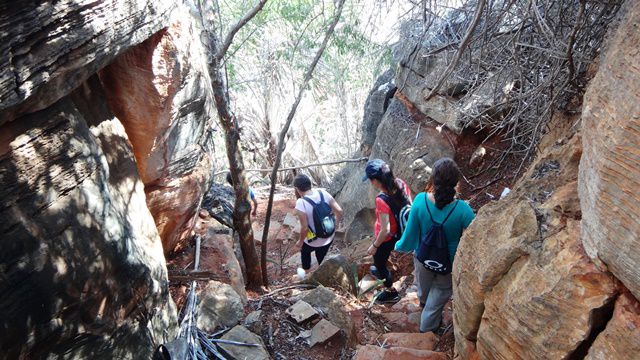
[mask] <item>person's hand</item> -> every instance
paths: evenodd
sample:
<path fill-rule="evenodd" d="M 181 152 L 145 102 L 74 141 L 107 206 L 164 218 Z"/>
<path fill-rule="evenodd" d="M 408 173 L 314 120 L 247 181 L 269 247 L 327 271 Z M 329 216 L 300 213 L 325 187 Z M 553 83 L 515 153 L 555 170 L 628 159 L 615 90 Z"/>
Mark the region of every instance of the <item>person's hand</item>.
<path fill-rule="evenodd" d="M 299 252 L 301 249 L 303 245 L 303 240 L 299 240 L 299 242 L 298 240 L 294 246 L 294 252 Z"/>
<path fill-rule="evenodd" d="M 371 244 L 367 251 L 367 254 L 373 256 L 377 252 L 377 248 L 376 248 L 373 243 L 372 246 Z"/>

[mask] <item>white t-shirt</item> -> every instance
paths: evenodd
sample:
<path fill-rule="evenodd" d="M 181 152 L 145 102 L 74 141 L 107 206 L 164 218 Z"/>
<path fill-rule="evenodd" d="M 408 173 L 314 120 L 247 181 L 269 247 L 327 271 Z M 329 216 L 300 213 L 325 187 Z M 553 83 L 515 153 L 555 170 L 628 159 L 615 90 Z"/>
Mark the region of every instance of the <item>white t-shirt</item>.
<path fill-rule="evenodd" d="M 308 225 L 315 234 L 315 230 L 313 216 L 313 206 L 308 202 L 302 198 L 298 198 L 296 202 L 296 209 L 306 214 L 307 218 Z M 320 203 L 320 192 L 321 190 L 323 195 L 324 201 L 329 205 L 333 199 L 333 198 L 329 193 L 324 190 L 317 189 L 313 189 L 311 193 L 305 196 L 315 203 Z M 334 238 L 335 233 L 328 238 L 317 238 L 310 242 L 305 239 L 304 242 L 310 246 L 315 247 L 321 247 L 326 245 L 332 242 Z M 307 229 L 301 229 L 301 231 L 305 231 Z"/>

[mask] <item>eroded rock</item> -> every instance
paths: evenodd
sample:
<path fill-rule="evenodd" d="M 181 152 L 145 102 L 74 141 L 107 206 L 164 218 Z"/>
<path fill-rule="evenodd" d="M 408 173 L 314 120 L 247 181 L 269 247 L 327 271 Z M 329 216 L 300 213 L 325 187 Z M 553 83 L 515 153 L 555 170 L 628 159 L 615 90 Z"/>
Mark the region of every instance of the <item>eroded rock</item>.
<path fill-rule="evenodd" d="M 211 333 L 220 327 L 232 327 L 238 324 L 244 316 L 244 309 L 241 297 L 235 291 L 231 286 L 223 283 L 211 280 L 201 292 L 200 297 L 200 302 L 197 309 L 198 315 L 197 323 L 199 328 L 207 332 Z"/>
<path fill-rule="evenodd" d="M 309 341 L 309 346 L 312 347 L 318 344 L 322 344 L 328 341 L 340 333 L 340 329 L 329 321 L 322 319 L 313 327 L 311 331 L 311 335 Z"/>
<path fill-rule="evenodd" d="M 589 360 L 618 360 L 640 358 L 640 304 L 630 293 L 623 293 L 616 301 L 612 317 L 606 324 L 604 331 L 598 335 L 585 358 Z"/>
<path fill-rule="evenodd" d="M 620 25 L 611 37 L 608 49 L 584 97 L 583 128 L 583 140 L 584 152 L 580 166 L 579 188 L 583 218 L 582 236 L 586 251 L 594 261 L 603 263 L 636 297 L 640 298 L 640 214 L 640 151 L 640 92 L 640 70 L 635 65 L 640 59 L 640 55 L 635 49 L 640 41 L 637 25 L 640 20 L 640 5 L 636 2 L 628 2 Z"/>
<path fill-rule="evenodd" d="M 197 37 L 199 30 L 193 23 L 186 8 L 180 6 L 170 20 L 170 26 L 154 35 L 139 45 L 128 50 L 99 72 L 100 78 L 106 89 L 107 98 L 116 115 L 122 120 L 132 145 L 147 197 L 148 206 L 154 218 L 164 246 L 165 253 L 169 253 L 189 237 L 194 225 L 200 202 L 207 189 L 213 168 L 210 130 L 215 115 L 211 113 L 213 99 L 203 46 Z"/>
<path fill-rule="evenodd" d="M 443 353 L 425 350 L 421 350 L 399 347 L 394 347 L 387 349 L 378 346 L 371 345 L 359 346 L 353 360 L 446 360 L 447 356 Z"/>

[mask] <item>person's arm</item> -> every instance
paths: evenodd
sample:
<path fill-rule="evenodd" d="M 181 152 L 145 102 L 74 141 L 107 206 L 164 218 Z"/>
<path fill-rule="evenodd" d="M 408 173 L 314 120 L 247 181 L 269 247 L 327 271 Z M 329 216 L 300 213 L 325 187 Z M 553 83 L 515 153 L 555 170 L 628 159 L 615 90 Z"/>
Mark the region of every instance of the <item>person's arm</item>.
<path fill-rule="evenodd" d="M 332 198 L 329 204 L 333 211 L 336 217 L 336 223 L 339 224 L 343 217 L 343 211 L 340 205 Z"/>
<path fill-rule="evenodd" d="M 298 218 L 300 225 L 300 229 L 299 238 L 296 244 L 297 247 L 302 247 L 302 246 L 307 234 L 308 224 L 306 213 L 296 209 L 296 214 Z"/>
<path fill-rule="evenodd" d="M 384 243 L 388 236 L 390 232 L 390 225 L 389 214 L 385 213 L 380 213 L 379 218 L 381 227 L 380 231 L 372 244 L 369 248 L 367 252 L 370 255 L 374 255 L 379 247 Z"/>
<path fill-rule="evenodd" d="M 256 216 L 257 213 L 258 203 L 254 196 L 251 200 L 252 200 L 253 206 L 252 215 L 255 216 Z"/>
<path fill-rule="evenodd" d="M 423 201 L 424 197 L 418 195 L 415 199 L 414 203 L 410 212 L 408 221 L 402 236 L 400 240 L 396 243 L 395 248 L 396 251 L 409 252 L 416 250 L 418 246 L 421 235 L 420 220 L 420 214 L 423 210 L 425 205 Z"/>

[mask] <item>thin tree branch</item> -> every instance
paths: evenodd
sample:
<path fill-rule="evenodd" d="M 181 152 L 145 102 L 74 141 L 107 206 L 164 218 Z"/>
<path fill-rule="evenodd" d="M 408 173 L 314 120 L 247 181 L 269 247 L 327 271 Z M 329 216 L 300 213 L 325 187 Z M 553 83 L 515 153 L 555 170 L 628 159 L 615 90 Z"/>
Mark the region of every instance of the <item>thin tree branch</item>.
<path fill-rule="evenodd" d="M 285 138 L 295 114 L 304 92 L 308 85 L 312 77 L 314 71 L 331 37 L 340 18 L 346 0 L 340 0 L 335 16 L 325 34 L 324 39 L 313 60 L 306 72 L 303 82 L 300 86 L 295 100 L 290 110 L 285 123 L 279 135 L 278 148 L 274 165 L 270 176 L 271 184 L 270 193 L 265 217 L 265 221 L 261 247 L 261 259 L 263 283 L 266 287 L 268 284 L 267 263 L 267 240 L 269 232 L 269 226 L 277 177 L 278 169 L 280 165 L 283 151 L 285 146 Z"/>
<path fill-rule="evenodd" d="M 445 81 L 450 75 L 453 71 L 457 65 L 462 55 L 469 44 L 474 33 L 475 29 L 480 21 L 482 13 L 486 4 L 486 0 L 479 0 L 475 12 L 474 17 L 471 24 L 470 24 L 454 58 L 445 71 L 441 77 L 436 85 L 425 98 L 426 102 L 434 96 Z"/>
<path fill-rule="evenodd" d="M 256 16 L 258 12 L 262 9 L 268 0 L 260 0 L 257 4 L 242 17 L 230 30 L 216 54 L 216 59 L 218 62 L 224 57 L 230 46 L 235 36 L 240 29 L 249 22 L 252 18 Z"/>
<path fill-rule="evenodd" d="M 367 161 L 369 159 L 366 157 L 362 157 L 360 158 L 339 160 L 324 162 L 308 164 L 277 169 L 278 172 L 310 168 L 313 167 L 333 165 L 344 163 L 350 163 Z M 263 169 L 245 169 L 245 172 L 268 172 L 273 171 L 273 168 L 267 168 Z M 229 170 L 218 171 L 213 175 L 216 176 L 227 173 Z"/>

